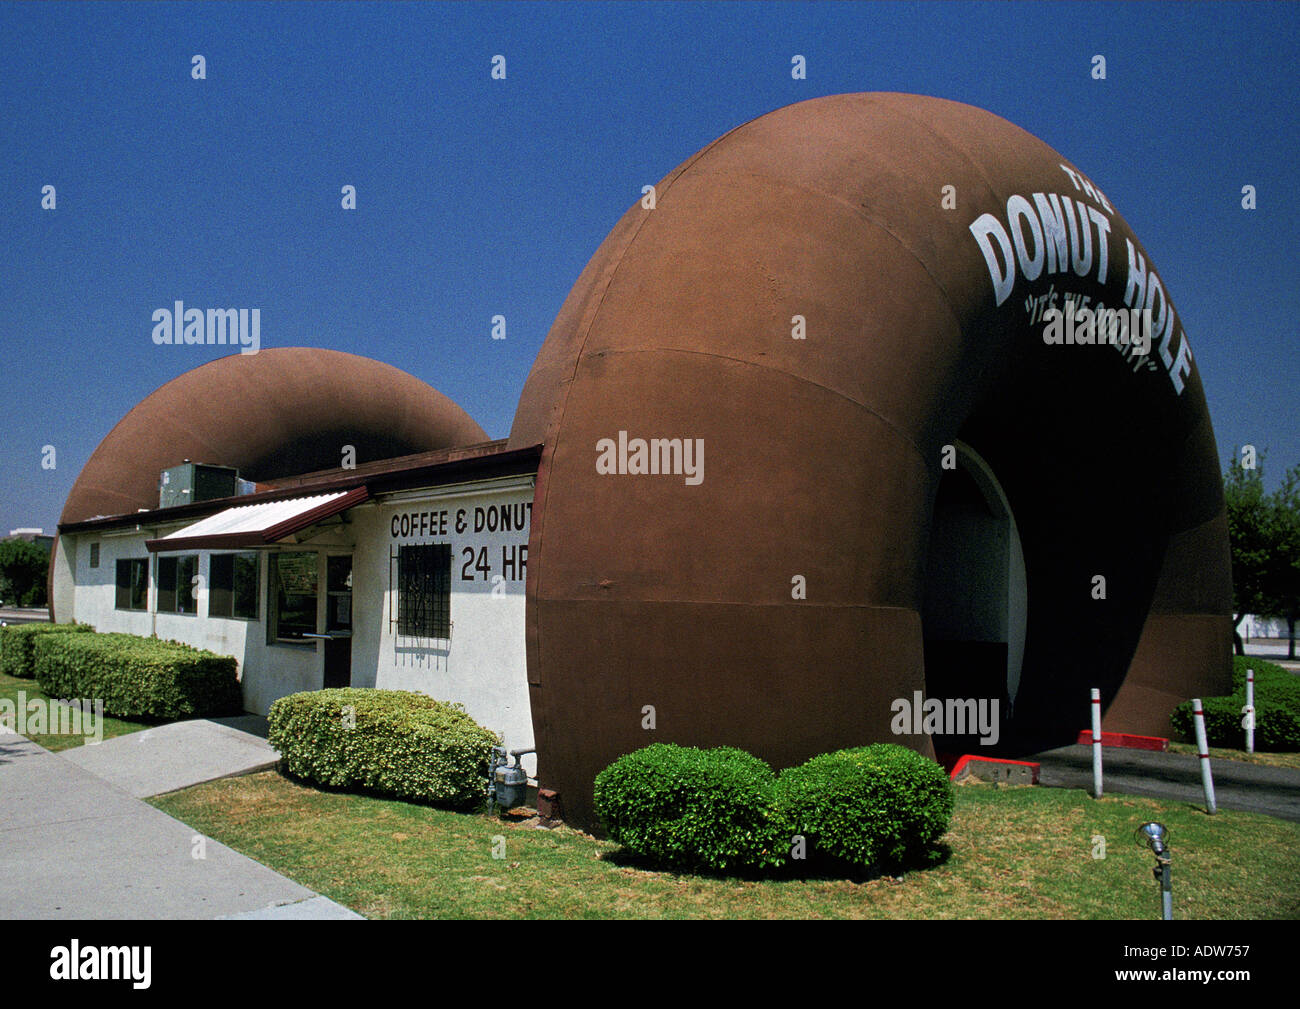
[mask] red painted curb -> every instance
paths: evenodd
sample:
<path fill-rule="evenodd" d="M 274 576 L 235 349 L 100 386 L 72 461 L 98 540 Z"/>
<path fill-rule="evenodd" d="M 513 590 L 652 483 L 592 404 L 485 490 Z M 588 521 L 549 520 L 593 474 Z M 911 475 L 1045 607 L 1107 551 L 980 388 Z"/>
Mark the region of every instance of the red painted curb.
<path fill-rule="evenodd" d="M 988 763 L 1014 765 L 1032 768 L 1032 784 L 1038 784 L 1040 765 L 1037 763 L 1001 758 L 986 757 L 968 754 L 960 756 L 952 767 L 950 773 L 950 780 L 956 780 L 967 764 L 973 761 Z"/>
<path fill-rule="evenodd" d="M 1128 748 L 1164 752 L 1169 750 L 1169 740 L 1165 738 L 1122 733 L 1102 732 L 1101 737 L 1101 743 L 1103 747 L 1113 747 Z M 1080 730 L 1077 744 L 1092 745 L 1092 733 L 1090 729 Z"/>

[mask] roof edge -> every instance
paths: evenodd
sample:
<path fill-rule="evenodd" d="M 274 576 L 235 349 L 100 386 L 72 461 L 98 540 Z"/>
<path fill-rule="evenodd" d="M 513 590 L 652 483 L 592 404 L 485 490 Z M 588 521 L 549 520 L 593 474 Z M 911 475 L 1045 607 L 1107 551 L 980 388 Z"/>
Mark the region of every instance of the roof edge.
<path fill-rule="evenodd" d="M 111 516 L 104 516 L 56 526 L 59 535 L 108 530 L 131 525 L 153 525 L 203 517 L 231 507 L 271 502 L 300 497 L 307 493 L 323 493 L 364 488 L 370 497 L 423 486 L 435 487 L 456 482 L 464 475 L 512 476 L 536 472 L 543 448 L 540 444 L 518 449 L 508 449 L 505 439 L 468 447 L 480 449 L 477 453 L 466 454 L 464 449 L 441 450 L 388 460 L 397 465 L 361 473 L 353 470 L 322 471 L 318 474 L 305 474 L 290 485 L 256 493 Z M 434 461 L 429 457 L 455 452 L 457 457 Z"/>

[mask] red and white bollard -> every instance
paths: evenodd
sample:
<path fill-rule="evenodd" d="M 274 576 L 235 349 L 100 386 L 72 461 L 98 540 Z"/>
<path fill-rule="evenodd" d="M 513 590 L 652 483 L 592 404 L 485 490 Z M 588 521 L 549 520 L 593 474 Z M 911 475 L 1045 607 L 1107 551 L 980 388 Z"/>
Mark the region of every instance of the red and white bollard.
<path fill-rule="evenodd" d="M 1244 723 L 1246 734 L 1246 748 L 1249 753 L 1254 753 L 1255 717 L 1254 688 L 1254 675 L 1253 668 L 1248 668 L 1246 680 L 1246 703 Z"/>
<path fill-rule="evenodd" d="M 1101 707 L 1099 689 L 1093 687 L 1091 694 L 1092 739 L 1093 761 L 1093 794 L 1095 798 L 1101 798 L 1103 793 L 1102 776 Z"/>
<path fill-rule="evenodd" d="M 1207 806 L 1209 814 L 1214 815 L 1217 809 L 1212 778 L 1202 704 L 1201 699 L 1197 698 L 1193 700 L 1193 708 L 1194 720 L 1203 787 Z"/>

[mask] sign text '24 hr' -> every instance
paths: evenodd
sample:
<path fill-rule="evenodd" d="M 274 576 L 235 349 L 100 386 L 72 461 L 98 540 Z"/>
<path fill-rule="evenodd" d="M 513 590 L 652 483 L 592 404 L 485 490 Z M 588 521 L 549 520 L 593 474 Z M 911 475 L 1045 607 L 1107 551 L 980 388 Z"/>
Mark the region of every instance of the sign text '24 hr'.
<path fill-rule="evenodd" d="M 532 502 L 463 508 L 399 512 L 393 515 L 390 525 L 391 538 L 400 539 L 491 533 L 528 532 Z M 460 580 L 466 582 L 481 581 L 494 583 L 494 572 L 487 545 L 472 546 L 466 545 L 460 548 Z M 523 581 L 526 576 L 528 545 L 524 543 L 502 545 L 500 571 L 496 578 L 505 581 Z"/>

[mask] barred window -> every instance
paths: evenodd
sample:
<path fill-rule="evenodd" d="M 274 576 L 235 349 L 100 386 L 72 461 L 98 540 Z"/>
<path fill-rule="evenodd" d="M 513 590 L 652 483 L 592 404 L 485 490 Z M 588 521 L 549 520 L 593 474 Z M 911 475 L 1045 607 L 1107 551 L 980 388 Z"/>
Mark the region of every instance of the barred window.
<path fill-rule="evenodd" d="M 451 551 L 449 543 L 399 546 L 397 558 L 397 633 L 404 636 L 446 639 L 450 637 L 451 626 L 450 613 Z"/>

